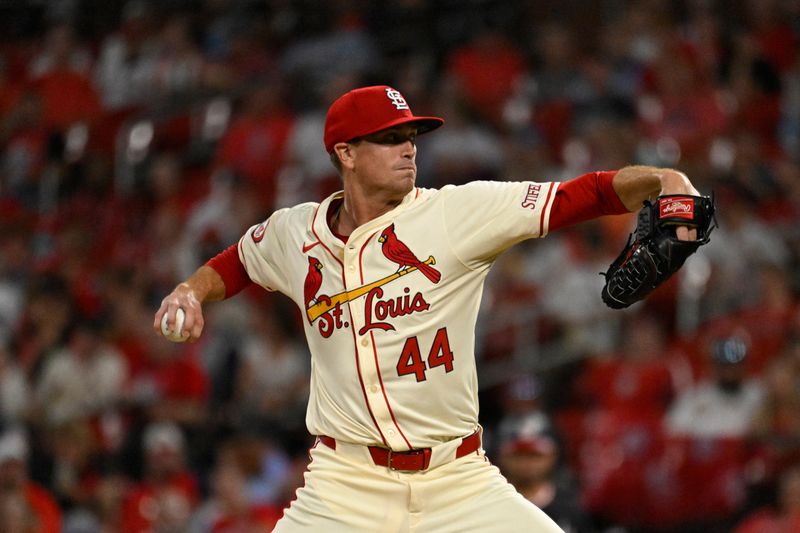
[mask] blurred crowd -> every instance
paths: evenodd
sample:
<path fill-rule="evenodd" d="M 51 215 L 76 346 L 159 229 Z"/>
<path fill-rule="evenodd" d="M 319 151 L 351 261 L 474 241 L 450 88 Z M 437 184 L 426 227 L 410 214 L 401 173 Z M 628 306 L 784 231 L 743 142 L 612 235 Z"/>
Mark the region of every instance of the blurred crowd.
<path fill-rule="evenodd" d="M 518 489 L 571 532 L 611 531 L 800 532 L 800 39 L 800 3 L 790 0 L 602 0 L 594 2 L 514 0 L 164 1 L 0 1 L 0 498 L 0 530 L 7 532 L 268 532 L 301 483 L 312 438 L 303 426 L 310 365 L 299 314 L 287 299 L 252 287 L 236 298 L 208 307 L 204 341 L 173 345 L 153 334 L 153 312 L 175 284 L 278 207 L 322 199 L 341 185 L 321 142 L 325 110 L 335 97 L 360 84 L 390 84 L 402 91 L 416 113 L 443 116 L 447 126 L 419 141 L 418 186 L 433 187 L 479 179 L 553 181 L 634 163 L 678 167 L 717 202 L 719 226 L 706 246 L 646 301 L 622 312 L 606 310 L 599 296 L 604 272 L 636 223 L 632 216 L 608 217 L 518 245 L 501 257 L 487 281 L 476 346 L 486 451 Z"/>

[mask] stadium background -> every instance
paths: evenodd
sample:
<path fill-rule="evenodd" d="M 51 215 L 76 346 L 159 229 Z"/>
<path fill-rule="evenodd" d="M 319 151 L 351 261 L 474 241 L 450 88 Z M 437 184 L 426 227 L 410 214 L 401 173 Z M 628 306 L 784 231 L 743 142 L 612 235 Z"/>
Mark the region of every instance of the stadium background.
<path fill-rule="evenodd" d="M 788 0 L 423 1 L 195 1 L 3 0 L 0 8 L 0 530 L 12 531 L 122 531 L 256 531 L 275 521 L 301 481 L 311 440 L 303 424 L 309 364 L 298 313 L 285 298 L 255 290 L 207 308 L 205 340 L 193 345 L 169 344 L 152 334 L 152 316 L 160 300 L 180 280 L 279 206 L 323 198 L 339 184 L 321 143 L 324 112 L 333 98 L 357 84 L 388 83 L 402 91 L 417 113 L 443 116 L 447 127 L 420 142 L 418 185 L 433 187 L 478 179 L 555 180 L 632 163 L 673 166 L 685 171 L 701 191 L 716 193 L 720 226 L 707 246 L 646 302 L 624 312 L 610 312 L 600 301 L 601 276 L 628 236 L 634 218 L 603 219 L 517 246 L 502 257 L 487 282 L 477 347 L 486 448 L 500 463 L 507 450 L 529 450 L 551 437 L 560 451 L 553 475 L 561 492 L 576 497 L 586 531 L 770 531 L 800 514 L 797 470 L 800 466 L 800 224 L 800 3 Z M 668 414 L 679 399 L 714 373 L 710 355 L 716 338 L 740 337 L 749 351 L 741 380 L 759 393 L 758 405 L 737 415 L 740 428 L 716 434 L 707 427 L 671 428 Z"/>

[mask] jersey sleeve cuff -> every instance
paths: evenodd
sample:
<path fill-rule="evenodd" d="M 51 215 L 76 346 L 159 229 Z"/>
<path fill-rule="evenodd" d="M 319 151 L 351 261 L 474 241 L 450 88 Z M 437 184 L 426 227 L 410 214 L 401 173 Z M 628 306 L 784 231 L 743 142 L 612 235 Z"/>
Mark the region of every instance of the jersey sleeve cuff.
<path fill-rule="evenodd" d="M 596 172 L 598 187 L 603 200 L 603 204 L 607 206 L 608 214 L 624 214 L 630 212 L 622 202 L 613 186 L 613 179 L 617 173 L 615 169 L 614 171 L 602 171 Z"/>
<path fill-rule="evenodd" d="M 620 199 L 613 186 L 613 181 L 616 171 L 599 171 L 585 174 L 561 183 L 556 193 L 549 221 L 549 227 L 550 231 L 602 216 L 607 215 L 625 214 L 629 212 Z"/>
<path fill-rule="evenodd" d="M 248 287 L 252 282 L 239 257 L 238 250 L 238 244 L 233 244 L 222 252 L 209 260 L 206 264 L 217 272 L 222 279 L 225 286 L 225 298 L 231 297 Z"/>

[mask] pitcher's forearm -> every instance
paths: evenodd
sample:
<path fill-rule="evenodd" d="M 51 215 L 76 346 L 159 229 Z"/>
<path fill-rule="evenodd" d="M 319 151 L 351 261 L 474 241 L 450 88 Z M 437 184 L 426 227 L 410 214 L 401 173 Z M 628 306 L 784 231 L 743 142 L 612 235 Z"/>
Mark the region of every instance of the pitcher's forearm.
<path fill-rule="evenodd" d="M 202 303 L 212 301 L 218 301 L 224 299 L 226 287 L 222 278 L 217 271 L 206 264 L 197 269 L 186 281 L 178 285 L 177 289 L 184 289 L 193 292 L 198 301 Z"/>
<path fill-rule="evenodd" d="M 662 194 L 688 194 L 695 195 L 699 194 L 685 174 L 674 169 L 645 166 L 628 166 L 619 170 L 614 177 L 612 184 L 622 203 L 631 211 L 638 211 L 645 200 L 654 198 Z"/>

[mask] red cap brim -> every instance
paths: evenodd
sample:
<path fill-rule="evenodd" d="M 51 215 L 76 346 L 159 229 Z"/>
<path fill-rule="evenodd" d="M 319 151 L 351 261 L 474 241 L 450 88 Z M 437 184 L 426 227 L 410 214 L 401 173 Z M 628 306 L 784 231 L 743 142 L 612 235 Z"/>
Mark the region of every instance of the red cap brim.
<path fill-rule="evenodd" d="M 346 142 L 368 135 L 401 125 L 410 124 L 417 124 L 417 135 L 423 134 L 435 130 L 444 124 L 444 120 L 438 117 L 420 116 L 413 116 L 399 118 L 382 124 L 377 127 L 366 128 L 363 130 L 359 130 L 350 138 L 338 142 Z M 334 142 L 330 147 L 329 153 L 333 151 L 333 147 L 335 144 Z"/>

